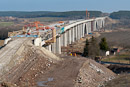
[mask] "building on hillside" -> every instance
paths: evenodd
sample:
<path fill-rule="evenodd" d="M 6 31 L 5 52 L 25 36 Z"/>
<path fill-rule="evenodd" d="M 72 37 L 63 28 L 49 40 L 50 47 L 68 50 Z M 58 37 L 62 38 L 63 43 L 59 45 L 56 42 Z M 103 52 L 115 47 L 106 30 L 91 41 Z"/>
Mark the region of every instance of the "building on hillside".
<path fill-rule="evenodd" d="M 113 55 L 117 55 L 115 54 L 120 52 L 120 49 L 118 48 L 113 48 L 111 51 L 112 56 Z"/>
<path fill-rule="evenodd" d="M 110 55 L 110 51 L 106 51 L 106 54 L 104 55 L 109 56 Z"/>

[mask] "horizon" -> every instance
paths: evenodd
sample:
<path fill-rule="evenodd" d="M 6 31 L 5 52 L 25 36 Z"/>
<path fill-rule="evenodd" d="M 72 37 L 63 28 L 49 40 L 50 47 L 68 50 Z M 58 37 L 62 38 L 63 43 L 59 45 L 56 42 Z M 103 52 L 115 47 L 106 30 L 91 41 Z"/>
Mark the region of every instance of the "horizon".
<path fill-rule="evenodd" d="M 87 11 L 85 10 L 75 10 L 63 11 L 43 11 L 45 10 L 41 11 L 43 10 L 39 11 L 41 10 L 31 11 L 18 11 L 16 10 L 12 11 L 14 10 L 10 11 L 1 11 L 0 9 L 0 12 L 65 12 L 78 11 Z M 111 12 L 110 13 L 122 11 L 130 11 L 130 10 L 120 10 Z M 87 10 L 90 11 L 99 11 L 101 10 Z M 110 12 L 105 12 L 101 11 L 102 13 L 108 13 Z"/>

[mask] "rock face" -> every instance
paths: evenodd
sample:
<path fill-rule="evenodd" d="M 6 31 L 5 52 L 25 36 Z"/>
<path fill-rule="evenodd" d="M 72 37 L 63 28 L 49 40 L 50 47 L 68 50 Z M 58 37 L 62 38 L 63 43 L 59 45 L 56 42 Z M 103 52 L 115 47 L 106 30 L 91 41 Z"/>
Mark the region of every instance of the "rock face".
<path fill-rule="evenodd" d="M 115 78 L 115 74 L 111 71 L 107 69 L 103 66 L 99 64 L 94 61 L 89 59 L 90 60 L 85 61 L 83 65 L 80 69 L 79 72 L 75 86 L 76 87 L 95 87 L 99 86 L 99 87 L 103 85 L 104 83 L 105 82 L 106 82 Z"/>
<path fill-rule="evenodd" d="M 94 87 L 99 86 L 103 84 L 103 82 L 110 80 L 114 78 L 115 74 L 103 66 L 90 59 L 85 58 L 81 57 L 72 57 L 60 58 L 55 55 L 44 48 L 42 47 L 36 47 L 33 45 L 32 45 L 30 41 L 26 41 L 16 52 L 15 55 L 18 54 L 20 58 L 18 60 L 19 62 L 12 67 L 9 71 L 8 73 L 3 74 L 2 78 L 6 79 L 4 81 L 15 84 L 18 86 L 23 87 L 38 87 L 42 86 L 51 87 Z M 13 56 L 15 60 L 17 56 Z"/>

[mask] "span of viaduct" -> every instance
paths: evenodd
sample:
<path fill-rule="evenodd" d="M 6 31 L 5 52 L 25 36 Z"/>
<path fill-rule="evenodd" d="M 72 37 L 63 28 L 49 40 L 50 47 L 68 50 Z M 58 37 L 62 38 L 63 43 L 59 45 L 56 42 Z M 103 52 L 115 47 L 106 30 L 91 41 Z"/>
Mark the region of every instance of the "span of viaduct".
<path fill-rule="evenodd" d="M 60 34 L 59 33 L 56 37 L 56 42 L 54 43 L 52 43 L 47 46 L 46 45 L 46 49 L 47 49 L 51 52 L 57 54 L 61 54 L 61 48 L 62 46 L 67 47 L 67 45 L 71 44 L 76 41 L 80 39 L 81 38 L 82 38 L 86 35 L 93 32 L 94 31 L 98 31 L 105 26 L 105 21 L 106 17 L 98 17 L 100 18 L 90 19 L 84 20 L 76 22 L 64 27 L 64 32 Z"/>

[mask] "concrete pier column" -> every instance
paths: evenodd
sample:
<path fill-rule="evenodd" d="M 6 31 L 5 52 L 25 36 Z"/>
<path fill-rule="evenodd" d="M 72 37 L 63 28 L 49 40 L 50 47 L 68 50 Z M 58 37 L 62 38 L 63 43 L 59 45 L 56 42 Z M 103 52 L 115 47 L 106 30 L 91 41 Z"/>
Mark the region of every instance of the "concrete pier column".
<path fill-rule="evenodd" d="M 67 46 L 69 43 L 69 30 L 66 31 L 67 35 Z"/>
<path fill-rule="evenodd" d="M 105 25 L 105 19 L 102 19 L 102 27 L 106 26 Z"/>
<path fill-rule="evenodd" d="M 52 43 L 52 53 L 56 53 L 56 43 Z"/>
<path fill-rule="evenodd" d="M 99 23 L 96 19 L 96 29 L 98 32 L 99 28 Z"/>
<path fill-rule="evenodd" d="M 85 31 L 84 33 L 85 29 L 85 22 L 83 25 L 82 33 L 83 35 L 82 34 L 83 38 L 85 35 Z"/>
<path fill-rule="evenodd" d="M 77 38 L 79 41 L 80 37 L 80 28 L 78 24 L 77 27 L 78 25 L 77 34 L 78 35 Z"/>
<path fill-rule="evenodd" d="M 100 28 L 102 28 L 102 20 L 100 20 Z"/>
<path fill-rule="evenodd" d="M 81 23 L 79 26 L 79 40 L 81 37 Z"/>
<path fill-rule="evenodd" d="M 74 26 L 71 30 L 72 38 L 71 37 L 72 40 L 70 41 L 74 42 L 75 41 L 74 38 L 75 38 L 74 35 L 75 37 L 74 32 Z"/>
<path fill-rule="evenodd" d="M 71 28 L 68 32 L 69 36 L 68 42 L 69 41 L 68 43 L 71 44 L 71 35 L 72 37 L 71 32 Z"/>
<path fill-rule="evenodd" d="M 83 36 L 83 24 L 81 24 L 81 39 Z"/>
<path fill-rule="evenodd" d="M 78 40 L 78 36 L 77 31 L 78 33 L 78 28 L 79 27 L 75 26 L 75 36 L 76 40 Z"/>
<path fill-rule="evenodd" d="M 99 27 L 100 25 L 99 29 L 102 28 L 102 20 L 100 18 L 99 23 Z"/>
<path fill-rule="evenodd" d="M 63 46 L 67 47 L 65 46 L 67 46 L 67 35 L 65 31 L 63 34 Z"/>
<path fill-rule="evenodd" d="M 79 40 L 81 37 L 81 25 L 79 25 Z"/>
<path fill-rule="evenodd" d="M 56 40 L 56 52 L 57 54 L 61 54 L 61 38 L 59 36 Z"/>
<path fill-rule="evenodd" d="M 49 50 L 49 46 L 44 47 L 48 50 Z"/>
<path fill-rule="evenodd" d="M 48 49 L 51 53 L 52 50 L 52 46 L 51 48 L 52 45 L 51 44 L 48 46 Z"/>
<path fill-rule="evenodd" d="M 103 27 L 105 27 L 105 19 L 103 19 Z"/>
<path fill-rule="evenodd" d="M 82 38 L 82 24 L 80 24 L 80 38 Z"/>
<path fill-rule="evenodd" d="M 89 22 L 87 23 L 88 27 L 88 33 L 89 33 L 93 32 L 91 30 L 91 22 Z"/>
<path fill-rule="evenodd" d="M 63 41 L 63 34 L 61 34 L 60 38 L 61 36 L 61 46 L 64 46 Z"/>
<path fill-rule="evenodd" d="M 73 41 L 75 41 L 75 28 L 73 26 L 72 30 L 73 28 Z"/>
<path fill-rule="evenodd" d="M 93 24 L 93 30 L 96 31 L 96 23 L 94 19 Z"/>
<path fill-rule="evenodd" d="M 76 41 L 76 27 L 74 25 L 74 41 Z"/>
<path fill-rule="evenodd" d="M 66 31 L 66 43 L 68 46 L 68 38 L 69 40 L 68 35 L 68 31 Z"/>

